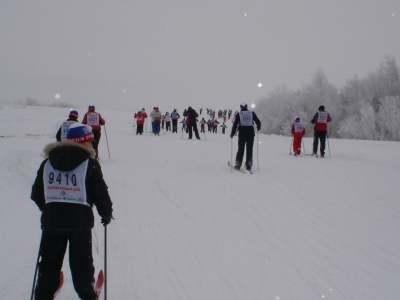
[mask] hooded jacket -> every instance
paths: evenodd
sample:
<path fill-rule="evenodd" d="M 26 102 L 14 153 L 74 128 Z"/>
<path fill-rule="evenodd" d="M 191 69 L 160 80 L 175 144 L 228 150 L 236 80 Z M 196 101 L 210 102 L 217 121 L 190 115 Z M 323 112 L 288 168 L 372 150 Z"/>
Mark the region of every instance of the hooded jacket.
<path fill-rule="evenodd" d="M 94 227 L 93 203 L 96 207 L 99 215 L 103 218 L 112 217 L 112 203 L 108 193 L 108 188 L 104 180 L 100 165 L 95 159 L 95 151 L 77 143 L 72 141 L 64 141 L 47 145 L 44 150 L 46 159 L 42 163 L 37 173 L 36 179 L 32 187 L 31 198 L 37 205 L 42 212 L 41 219 L 41 226 L 43 230 L 61 233 L 66 233 L 89 229 Z M 44 180 L 50 180 L 44 177 L 44 171 L 46 163 L 50 162 L 51 166 L 58 171 L 62 172 L 75 170 L 79 166 L 86 161 L 88 161 L 85 177 L 86 199 L 87 205 L 75 203 L 61 202 L 52 202 L 46 203 L 45 194 L 45 185 Z"/>

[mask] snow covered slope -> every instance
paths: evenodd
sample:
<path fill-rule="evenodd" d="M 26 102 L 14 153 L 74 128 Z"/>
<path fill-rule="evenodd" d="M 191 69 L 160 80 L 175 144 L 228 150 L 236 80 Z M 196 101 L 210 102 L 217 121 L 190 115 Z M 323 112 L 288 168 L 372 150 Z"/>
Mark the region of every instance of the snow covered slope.
<path fill-rule="evenodd" d="M 108 299 L 167 300 L 243 300 L 382 299 L 400 299 L 400 212 L 399 197 L 400 143 L 392 142 L 345 140 L 330 140 L 331 157 L 323 159 L 306 156 L 296 158 L 289 155 L 291 139 L 287 137 L 258 135 L 258 169 L 257 166 L 257 145 L 254 151 L 254 175 L 232 171 L 226 164 L 237 151 L 237 138 L 233 138 L 233 148 L 228 134 L 207 134 L 207 140 L 188 140 L 186 135 L 167 133 L 158 137 L 148 133 L 136 137 L 133 126 L 133 111 L 104 111 L 98 109 L 105 119 L 111 159 L 109 159 L 104 129 L 99 148 L 102 168 L 114 206 L 114 220 L 108 227 Z M 29 299 L 40 238 L 40 213 L 30 196 L 30 189 L 41 161 L 43 147 L 53 140 L 57 129 L 68 113 L 68 109 L 1 105 L 0 110 L 0 221 L 0 299 Z M 96 213 L 93 245 L 96 272 L 103 268 L 104 230 Z M 78 299 L 72 285 L 67 254 L 64 266 L 65 282 L 57 300 Z M 307 153 L 311 152 L 311 139 L 304 139 Z M 78 109 L 81 121 L 86 109 Z"/>

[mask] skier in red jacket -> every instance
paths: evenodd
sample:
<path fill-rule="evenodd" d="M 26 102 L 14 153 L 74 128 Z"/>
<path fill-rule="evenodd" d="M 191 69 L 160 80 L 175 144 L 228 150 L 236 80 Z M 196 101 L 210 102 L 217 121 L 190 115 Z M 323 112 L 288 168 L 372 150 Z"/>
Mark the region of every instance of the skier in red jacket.
<path fill-rule="evenodd" d="M 314 134 L 313 151 L 313 155 L 317 155 L 318 141 L 319 139 L 321 143 L 320 146 L 320 153 L 321 157 L 324 157 L 325 151 L 325 144 L 327 132 L 327 123 L 332 121 L 331 120 L 330 114 L 325 111 L 325 107 L 322 105 L 318 108 L 318 112 L 316 113 L 311 121 L 311 123 L 315 125 L 314 128 Z"/>
<path fill-rule="evenodd" d="M 135 120 L 136 119 L 137 119 L 136 124 L 137 122 L 137 128 L 136 135 L 140 134 L 141 136 L 143 132 L 143 125 L 147 116 L 146 112 L 144 111 L 137 111 L 139 112 L 134 115 Z"/>
<path fill-rule="evenodd" d="M 85 124 L 91 126 L 94 137 L 94 139 L 92 143 L 94 150 L 95 148 L 96 154 L 95 159 L 98 159 L 98 145 L 100 140 L 101 134 L 101 125 L 105 125 L 105 121 L 101 116 L 100 114 L 95 111 L 95 106 L 91 105 L 88 107 L 88 111 L 85 115 L 82 121 L 82 124 Z"/>
<path fill-rule="evenodd" d="M 303 137 L 305 133 L 305 129 L 303 125 L 300 123 L 300 119 L 299 117 L 295 117 L 295 122 L 292 126 L 291 133 L 292 131 L 293 139 L 293 151 L 295 156 L 300 155 L 301 151 L 301 145 L 302 137 Z"/>

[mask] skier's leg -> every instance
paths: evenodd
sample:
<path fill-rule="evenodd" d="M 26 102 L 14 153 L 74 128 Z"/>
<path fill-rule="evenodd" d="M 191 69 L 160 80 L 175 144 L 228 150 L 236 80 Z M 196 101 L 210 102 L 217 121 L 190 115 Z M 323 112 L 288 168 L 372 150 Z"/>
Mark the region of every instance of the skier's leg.
<path fill-rule="evenodd" d="M 236 167 L 241 167 L 243 159 L 245 145 L 246 141 L 244 137 L 239 136 L 238 141 L 238 149 L 236 157 L 235 166 Z"/>
<path fill-rule="evenodd" d="M 321 156 L 324 156 L 325 152 L 326 135 L 326 132 L 322 132 L 321 130 L 320 135 L 320 144 L 321 142 L 320 148 L 320 152 Z"/>
<path fill-rule="evenodd" d="M 318 150 L 318 131 L 316 130 L 314 130 L 314 134 L 313 147 L 313 154 L 316 154 Z"/>
<path fill-rule="evenodd" d="M 246 168 L 250 170 L 253 164 L 253 150 L 254 140 L 254 136 L 250 135 L 252 136 L 248 136 L 246 140 Z"/>
<path fill-rule="evenodd" d="M 40 249 L 41 260 L 39 264 L 38 277 L 35 292 L 35 300 L 51 300 L 53 297 L 59 285 L 60 274 L 67 245 L 67 238 L 65 235 L 53 234 L 43 231 L 42 234 L 41 251 Z"/>
<path fill-rule="evenodd" d="M 69 235 L 69 253 L 70 267 L 74 286 L 75 290 L 81 299 L 96 300 L 97 297 L 94 291 L 93 285 L 95 280 L 94 277 L 94 270 L 92 254 L 92 244 L 91 242 L 92 238 L 91 233 L 91 229 L 72 234 Z"/>

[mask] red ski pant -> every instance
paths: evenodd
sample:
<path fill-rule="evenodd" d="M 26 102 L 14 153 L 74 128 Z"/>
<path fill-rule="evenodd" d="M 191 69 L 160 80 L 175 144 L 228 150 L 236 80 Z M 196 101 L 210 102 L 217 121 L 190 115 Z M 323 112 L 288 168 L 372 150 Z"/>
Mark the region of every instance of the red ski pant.
<path fill-rule="evenodd" d="M 303 137 L 302 133 L 294 133 L 293 142 L 293 149 L 294 153 L 300 154 L 301 152 L 301 147 L 302 135 Z"/>

